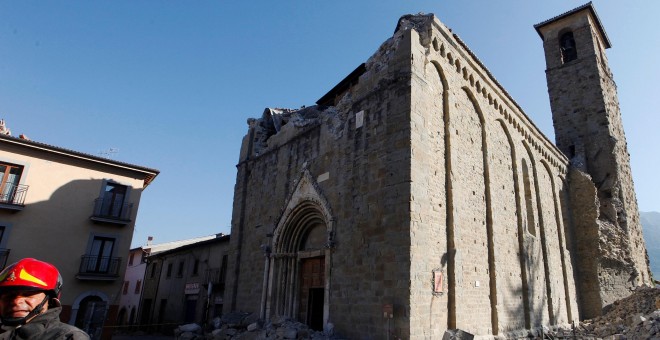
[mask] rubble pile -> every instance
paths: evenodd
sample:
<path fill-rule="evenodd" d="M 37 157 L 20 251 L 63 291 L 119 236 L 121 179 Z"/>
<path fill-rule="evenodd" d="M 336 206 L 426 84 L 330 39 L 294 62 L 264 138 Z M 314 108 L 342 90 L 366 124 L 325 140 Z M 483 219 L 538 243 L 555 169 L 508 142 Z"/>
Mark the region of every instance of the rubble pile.
<path fill-rule="evenodd" d="M 183 325 L 175 330 L 175 338 L 181 340 L 273 340 L 296 339 L 323 340 L 340 339 L 333 335 L 333 328 L 331 324 L 324 332 L 312 330 L 306 325 L 284 317 L 275 318 L 264 326 L 253 313 L 234 312 L 215 319 L 212 326 L 214 329 L 208 332 L 203 332 L 201 327 L 196 324 Z"/>
<path fill-rule="evenodd" d="M 660 340 L 660 288 L 640 287 L 630 296 L 606 307 L 602 316 L 576 324 L 572 327 L 555 327 L 551 329 L 544 327 L 535 331 L 512 333 L 507 336 L 499 336 L 495 339 L 505 338 L 528 339 L 589 339 L 620 340 L 653 339 Z M 210 331 L 204 332 L 199 325 L 193 324 L 180 326 L 175 332 L 175 339 L 186 340 L 267 340 L 296 339 L 321 340 L 342 339 L 335 334 L 331 324 L 322 332 L 313 330 L 304 324 L 284 317 L 275 318 L 265 325 L 253 313 L 234 312 L 215 319 Z M 466 337 L 459 337 L 455 334 L 445 334 L 446 339 L 457 339 Z"/>
<path fill-rule="evenodd" d="M 615 339 L 645 339 L 660 338 L 660 288 L 640 287 L 630 296 L 615 302 L 607 307 L 603 310 L 603 316 L 582 322 L 577 329 L 580 334 L 593 335 L 603 338 L 609 336 L 614 336 Z"/>
<path fill-rule="evenodd" d="M 620 300 L 604 308 L 602 316 L 593 319 L 585 320 L 570 329 L 559 329 L 547 331 L 546 334 L 559 339 L 567 338 L 584 339 L 629 340 L 644 339 L 655 339 L 660 340 L 660 288 L 640 287 L 630 296 Z"/>

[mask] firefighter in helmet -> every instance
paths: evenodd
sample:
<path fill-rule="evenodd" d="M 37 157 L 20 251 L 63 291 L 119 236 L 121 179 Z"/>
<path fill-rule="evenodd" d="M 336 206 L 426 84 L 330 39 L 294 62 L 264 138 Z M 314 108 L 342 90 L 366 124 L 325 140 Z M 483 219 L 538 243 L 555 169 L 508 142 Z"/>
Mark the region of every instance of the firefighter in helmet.
<path fill-rule="evenodd" d="M 59 318 L 61 307 L 59 299 L 62 286 L 62 279 L 56 267 L 51 264 L 30 258 L 25 258 L 6 267 L 0 274 L 0 340 L 9 339 L 90 339 L 86 333 L 75 327 L 61 322 Z"/>

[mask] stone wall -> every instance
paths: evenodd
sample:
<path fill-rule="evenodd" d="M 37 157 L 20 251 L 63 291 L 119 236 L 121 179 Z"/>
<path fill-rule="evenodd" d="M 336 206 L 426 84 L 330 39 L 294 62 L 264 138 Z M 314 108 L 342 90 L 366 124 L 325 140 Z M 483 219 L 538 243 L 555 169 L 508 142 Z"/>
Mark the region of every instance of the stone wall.
<path fill-rule="evenodd" d="M 258 307 L 267 309 L 266 317 L 278 314 L 288 314 L 296 318 L 301 307 L 295 303 L 298 286 L 284 287 L 280 286 L 295 269 L 287 261 L 299 261 L 277 251 L 286 240 L 274 240 L 280 235 L 288 235 L 287 230 L 296 218 L 296 207 L 288 208 L 290 202 L 300 196 L 316 197 L 313 209 L 330 211 L 325 221 L 328 234 L 328 249 L 318 249 L 326 258 L 326 273 L 327 321 L 334 323 L 348 338 L 385 338 L 389 328 L 398 334 L 409 334 L 409 320 L 408 306 L 410 259 L 410 123 L 409 119 L 410 93 L 408 63 L 409 42 L 404 35 L 398 35 L 385 43 L 380 54 L 367 63 L 367 70 L 358 83 L 336 107 L 312 107 L 300 110 L 281 110 L 280 117 L 273 118 L 268 110 L 261 119 L 251 121 L 248 134 L 244 140 L 238 170 L 231 240 L 234 250 L 230 266 L 236 268 L 235 276 L 228 281 L 228 291 L 235 290 L 226 305 L 238 310 L 259 312 Z M 296 125 L 294 117 L 304 116 L 311 109 L 318 113 L 314 120 Z M 390 321 L 382 316 L 384 304 L 393 305 L 394 315 Z M 270 248 L 271 269 L 265 273 L 264 248 Z M 278 131 L 270 126 L 276 120 L 289 121 Z M 308 182 L 303 190 L 299 185 L 301 181 Z M 263 286 L 265 275 L 270 284 Z"/>
<path fill-rule="evenodd" d="M 616 93 L 616 87 L 606 59 L 605 49 L 610 45 L 595 14 L 588 7 L 541 27 L 547 64 L 546 73 L 558 147 L 570 158 L 572 166 L 589 177 L 593 186 L 577 185 L 571 190 L 583 188 L 591 194 L 594 187 L 596 191 L 598 208 L 595 221 L 592 213 L 584 214 L 578 212 L 590 201 L 574 201 L 576 223 L 591 230 L 575 230 L 580 236 L 578 250 L 579 266 L 585 269 L 581 270 L 581 282 L 591 285 L 594 277 L 598 277 L 598 286 L 586 289 L 582 302 L 586 318 L 600 315 L 601 308 L 630 294 L 632 288 L 645 284 L 651 284 L 645 245 L 641 233 L 641 228 L 624 131 Z M 568 32 L 573 33 L 578 58 L 570 61 L 563 61 L 559 44 L 560 37 Z M 593 277 L 584 276 L 586 268 Z M 598 291 L 598 297 L 590 295 L 593 291 Z"/>
<path fill-rule="evenodd" d="M 411 56 L 413 97 L 411 113 L 413 143 L 412 154 L 412 196 L 411 307 L 415 319 L 411 321 L 411 336 L 434 337 L 442 333 L 445 319 L 449 328 L 460 328 L 475 334 L 500 334 L 544 324 L 566 324 L 578 318 L 574 277 L 567 239 L 565 187 L 566 159 L 539 131 L 466 46 L 441 23 L 431 17 L 422 23 L 418 17 L 410 18 L 416 37 Z M 428 281 L 434 268 L 441 268 L 447 277 L 445 293 L 433 295 Z"/>

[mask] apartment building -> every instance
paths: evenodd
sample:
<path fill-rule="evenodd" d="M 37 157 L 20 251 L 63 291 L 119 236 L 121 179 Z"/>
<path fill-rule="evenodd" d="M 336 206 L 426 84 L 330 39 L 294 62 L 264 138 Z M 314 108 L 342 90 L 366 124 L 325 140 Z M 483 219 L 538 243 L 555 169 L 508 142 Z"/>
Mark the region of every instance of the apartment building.
<path fill-rule="evenodd" d="M 197 242 L 148 256 L 140 311 L 141 323 L 146 329 L 167 332 L 181 324 L 194 323 L 205 325 L 215 317 L 221 315 L 224 302 L 225 282 L 230 236 L 219 233 L 215 238 Z"/>
<path fill-rule="evenodd" d="M 138 322 L 139 309 L 142 296 L 143 286 L 147 265 L 146 257 L 153 255 L 189 244 L 202 241 L 216 238 L 216 234 L 212 235 L 182 240 L 171 241 L 157 244 L 153 244 L 153 237 L 149 236 L 145 245 L 130 249 L 128 256 L 128 262 L 124 275 L 124 279 L 117 317 L 116 323 L 120 330 L 132 329 Z"/>
<path fill-rule="evenodd" d="M 127 261 L 123 257 L 129 250 L 142 191 L 160 174 L 157 170 L 99 157 L 6 134 L 0 134 L 0 265 L 10 264 L 22 258 L 31 257 L 53 263 L 60 270 L 64 283 L 61 299 L 63 310 L 61 316 L 62 320 L 75 325 L 89 333 L 94 339 L 109 338 L 117 316 L 120 295 L 123 289 L 121 276 L 125 271 Z"/>

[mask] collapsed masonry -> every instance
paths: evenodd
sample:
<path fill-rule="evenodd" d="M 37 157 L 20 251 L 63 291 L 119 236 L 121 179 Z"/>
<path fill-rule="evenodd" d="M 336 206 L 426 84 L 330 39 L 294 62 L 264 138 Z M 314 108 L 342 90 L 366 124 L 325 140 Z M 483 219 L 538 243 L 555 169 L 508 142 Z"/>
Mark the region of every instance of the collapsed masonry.
<path fill-rule="evenodd" d="M 651 284 L 614 84 L 599 46 L 610 46 L 594 9 L 590 3 L 536 26 L 546 48 L 548 82 L 559 148 L 547 139 L 465 44 L 431 14 L 402 16 L 393 35 L 374 54 L 314 105 L 297 110 L 267 108 L 260 119 L 250 119 L 241 150 L 234 200 L 230 268 L 225 299 L 226 309 L 252 312 L 267 321 L 275 317 L 289 317 L 319 331 L 331 323 L 337 332 L 349 338 L 441 338 L 447 329 L 460 329 L 483 336 L 516 336 L 520 331 L 555 327 L 599 315 L 603 307 L 629 294 L 634 287 Z M 583 83 L 571 79 L 571 74 L 601 82 Z"/>

